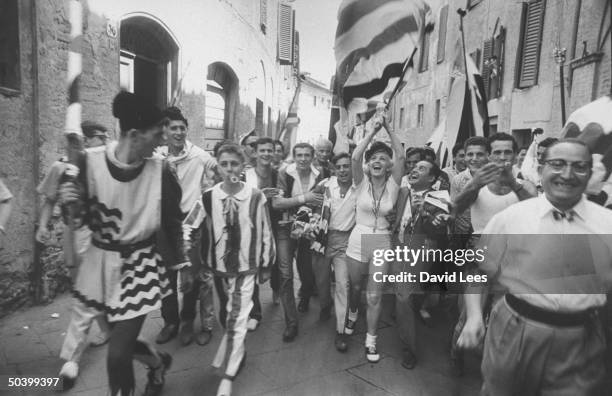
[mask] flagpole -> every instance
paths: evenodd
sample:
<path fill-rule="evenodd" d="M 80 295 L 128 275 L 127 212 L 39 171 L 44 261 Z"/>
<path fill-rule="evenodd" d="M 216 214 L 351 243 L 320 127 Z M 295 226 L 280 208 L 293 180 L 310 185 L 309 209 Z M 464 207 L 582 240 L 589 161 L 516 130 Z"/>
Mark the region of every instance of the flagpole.
<path fill-rule="evenodd" d="M 82 109 L 80 101 L 79 83 L 82 71 L 83 22 L 83 4 L 78 0 L 71 0 L 69 4 L 70 40 L 67 69 L 67 81 L 68 105 L 66 112 L 64 132 L 67 142 L 66 150 L 68 161 L 63 178 L 67 181 L 76 181 L 79 171 L 77 164 L 79 154 L 83 149 L 83 134 L 81 128 Z M 77 223 L 78 215 L 78 204 L 71 204 L 67 206 L 65 215 L 67 227 L 64 237 L 70 242 L 65 245 L 65 255 L 71 258 L 72 263 L 76 262 L 77 253 L 75 249 L 74 239 L 74 230 L 79 227 Z"/>
<path fill-rule="evenodd" d="M 397 93 L 398 92 L 402 82 L 408 69 L 409 69 L 409 65 L 412 60 L 417 48 L 415 47 L 411 55 L 409 56 L 404 64 L 402 72 L 399 79 L 386 104 L 385 109 L 386 111 L 389 110 L 389 106 L 394 97 Z"/>
<path fill-rule="evenodd" d="M 471 109 L 471 94 L 468 79 L 468 71 L 466 55 L 465 39 L 464 30 L 463 19 L 466 14 L 466 10 L 460 8 L 456 10 L 460 17 L 460 26 L 462 49 L 462 55 L 464 63 L 466 92 L 469 98 L 470 98 L 467 102 Z M 475 135 L 475 127 L 471 116 L 468 123 L 470 127 L 469 136 Z"/>
<path fill-rule="evenodd" d="M 462 53 L 464 63 L 465 73 L 466 84 L 467 86 L 468 78 L 468 72 L 466 56 L 465 38 L 464 33 L 463 17 L 466 15 L 466 11 L 463 9 L 459 8 L 457 11 L 460 17 L 460 27 L 461 37 L 462 47 L 463 55 Z"/>

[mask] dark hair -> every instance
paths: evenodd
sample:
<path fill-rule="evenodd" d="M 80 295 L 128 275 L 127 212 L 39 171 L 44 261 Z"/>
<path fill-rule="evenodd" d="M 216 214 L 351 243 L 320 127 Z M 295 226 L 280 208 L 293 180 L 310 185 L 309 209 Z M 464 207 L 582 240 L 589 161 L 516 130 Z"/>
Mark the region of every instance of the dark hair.
<path fill-rule="evenodd" d="M 280 145 L 282 147 L 283 153 L 285 152 L 285 148 L 283 143 L 281 142 L 283 141 L 278 140 L 274 140 L 274 144 L 276 148 L 276 145 Z"/>
<path fill-rule="evenodd" d="M 97 135 L 95 132 L 100 132 L 105 135 L 107 131 L 106 127 L 100 124 L 93 121 L 90 121 L 86 120 L 81 123 L 81 128 L 84 135 L 88 138 L 89 138 L 93 137 Z"/>
<path fill-rule="evenodd" d="M 525 146 L 521 146 L 518 151 L 517 153 L 523 150 L 524 150 L 528 151 L 529 147 L 528 145 L 523 145 Z"/>
<path fill-rule="evenodd" d="M 590 159 L 592 154 L 590 149 L 586 143 L 580 140 L 573 138 L 566 138 L 564 139 L 555 139 L 550 145 L 546 147 L 544 152 L 542 153 L 541 160 L 542 164 L 548 158 L 550 150 L 557 145 L 564 143 L 570 143 L 579 145 L 585 148 L 586 148 L 588 154 Z"/>
<path fill-rule="evenodd" d="M 314 156 L 315 149 L 314 148 L 311 144 L 305 142 L 301 142 L 294 145 L 294 147 L 292 149 L 292 154 L 295 158 L 296 149 L 300 149 L 307 148 L 311 151 L 311 156 Z"/>
<path fill-rule="evenodd" d="M 500 132 L 497 133 L 490 136 L 487 142 L 487 152 L 490 154 L 492 150 L 492 143 L 496 141 L 508 141 L 512 142 L 512 148 L 515 154 L 518 152 L 518 145 L 515 139 L 510 135 L 506 133 Z"/>
<path fill-rule="evenodd" d="M 467 152 L 467 148 L 470 146 L 480 146 L 484 148 L 486 151 L 488 148 L 488 144 L 487 139 L 481 136 L 472 136 L 465 141 L 463 146 L 466 152 Z"/>
<path fill-rule="evenodd" d="M 465 151 L 463 144 L 459 143 L 458 143 L 454 145 L 452 149 L 452 156 L 455 157 L 461 149 Z"/>
<path fill-rule="evenodd" d="M 332 157 L 330 161 L 331 161 L 332 164 L 336 165 L 339 160 L 345 158 L 351 159 L 351 155 L 349 153 L 345 152 L 340 152 Z"/>
<path fill-rule="evenodd" d="M 119 119 L 119 121 L 122 137 L 128 131 L 133 129 L 144 130 L 163 123 L 167 121 L 161 110 L 142 97 L 126 91 L 122 91 L 116 95 L 113 101 L 112 110 L 113 116 Z"/>
<path fill-rule="evenodd" d="M 238 144 L 234 143 L 227 143 L 229 144 L 224 144 L 219 147 L 216 153 L 216 157 L 218 161 L 221 155 L 225 153 L 237 155 L 240 159 L 242 163 L 246 162 L 246 161 L 242 148 Z"/>
<path fill-rule="evenodd" d="M 393 151 L 388 145 L 381 141 L 377 141 L 373 143 L 372 143 L 370 147 L 365 153 L 365 161 L 367 162 L 374 154 L 379 152 L 383 152 L 392 158 L 393 156 Z"/>
<path fill-rule="evenodd" d="M 425 153 L 423 149 L 419 147 L 410 147 L 406 150 L 406 154 L 405 157 L 407 158 L 414 155 L 418 154 L 419 156 L 419 160 L 423 160 L 425 157 Z"/>
<path fill-rule="evenodd" d="M 424 161 L 428 163 L 432 166 L 430 171 L 429 174 L 434 176 L 435 177 L 434 182 L 440 177 L 442 172 L 440 168 L 435 162 L 425 159 L 421 161 Z"/>
<path fill-rule="evenodd" d="M 551 137 L 549 137 L 544 139 L 538 144 L 538 148 L 540 147 L 547 148 L 554 144 L 554 143 L 559 141 L 559 139 Z"/>
<path fill-rule="evenodd" d="M 269 137 L 260 137 L 257 141 L 251 144 L 251 146 L 255 149 L 259 148 L 258 147 L 258 146 L 266 144 L 270 144 L 274 147 L 273 148 L 274 151 L 275 143 L 273 139 Z"/>
<path fill-rule="evenodd" d="M 178 107 L 173 106 L 166 109 L 165 109 L 163 113 L 165 117 L 172 121 L 182 121 L 184 122 L 186 127 L 188 127 L 188 122 Z"/>
<path fill-rule="evenodd" d="M 226 139 L 224 140 L 218 141 L 214 146 L 213 151 L 213 155 L 216 159 L 219 150 L 222 146 L 231 144 L 235 143 L 231 140 Z"/>
<path fill-rule="evenodd" d="M 428 155 L 433 156 L 433 161 L 435 161 L 437 157 L 435 151 L 432 147 L 428 146 L 424 146 L 422 149 L 423 153 L 425 157 Z"/>

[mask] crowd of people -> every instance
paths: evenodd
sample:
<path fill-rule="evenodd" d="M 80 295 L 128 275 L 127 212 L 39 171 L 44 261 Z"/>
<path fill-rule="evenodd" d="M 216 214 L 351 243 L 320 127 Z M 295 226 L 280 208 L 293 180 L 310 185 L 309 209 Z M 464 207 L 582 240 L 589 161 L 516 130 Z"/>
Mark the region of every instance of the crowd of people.
<path fill-rule="evenodd" d="M 189 120 L 175 106 L 162 111 L 133 94 L 122 92 L 114 99 L 113 112 L 120 125 L 119 141 L 110 141 L 105 127 L 89 121 L 82 125 L 85 147 L 75 164 L 63 159 L 53 164 L 38 190 L 45 200 L 36 239 L 44 243 L 49 239 L 48 223 L 56 202 L 64 209 L 66 265 L 74 269 L 74 306 L 60 357 L 66 361 L 60 373 L 67 385 L 76 380 L 89 329 L 96 320 L 101 333 L 96 346 L 108 342 L 107 370 L 111 394 L 131 395 L 134 389 L 133 358 L 150 368 L 144 395 L 160 395 L 173 357 L 138 337 L 147 313 L 161 309 L 164 325 L 155 342 L 161 345 L 178 336 L 182 345 L 209 343 L 214 333 L 213 289 L 220 300 L 219 321 L 224 331 L 212 365 L 223 372 L 217 395 L 231 395 L 233 380 L 246 362 L 245 338 L 263 319 L 258 285 L 270 280 L 273 303 L 283 305 L 285 324 L 282 342 L 292 342 L 298 336 L 300 314 L 310 310 L 313 297 L 318 296 L 319 320 L 326 321 L 335 316 L 335 349 L 345 353 L 359 317 L 365 318 L 364 358 L 373 364 L 381 360 L 376 337 L 385 292 L 393 295 L 394 316 L 402 347 L 402 367 L 412 370 L 419 362 L 417 322 L 431 323 L 432 305 L 444 301 L 452 324 L 448 330 L 449 358 L 459 375 L 463 371 L 464 350 L 483 348 L 483 394 L 502 395 L 572 394 L 577 395 L 603 394 L 605 341 L 602 309 L 611 280 L 612 244 L 607 237 L 612 211 L 584 193 L 591 174 L 591 154 L 584 142 L 548 139 L 538 152 L 539 180 L 526 180 L 519 171 L 527 149 L 520 149 L 512 136 L 504 133 L 470 138 L 452 148 L 452 165 L 440 170 L 434 150 L 426 146 L 405 149 L 383 115 L 352 151 L 333 154 L 333 144 L 324 139 L 314 145 L 299 142 L 290 148 L 291 161 L 287 161 L 283 142 L 251 134 L 238 143 L 221 141 L 212 155 L 188 141 Z M 555 265 L 543 272 L 539 259 L 548 248 L 510 235 L 601 234 L 603 243 L 588 261 L 575 254 L 555 255 Z M 375 262 L 376 251 L 407 247 L 413 249 L 476 249 L 485 239 L 491 246 L 486 260 L 461 266 L 441 259 L 410 264 L 396 260 Z M 379 282 L 374 273 L 400 276 L 411 268 L 433 274 L 464 273 L 489 275 L 488 283 L 410 282 Z M 544 284 L 549 278 L 563 279 L 573 285 L 572 291 L 552 290 Z M 10 195 L 0 183 L 0 204 L 10 201 Z M 294 261 L 301 284 L 296 298 L 294 287 Z M 65 177 L 67 168 L 78 166 L 78 178 Z M 488 235 L 501 235 L 505 242 L 495 244 Z M 502 285 L 505 292 L 492 294 L 493 285 Z M 0 205 L 0 233 L 6 216 Z M 194 326 L 199 299 L 200 327 Z M 586 276 L 590 282 L 573 282 Z"/>

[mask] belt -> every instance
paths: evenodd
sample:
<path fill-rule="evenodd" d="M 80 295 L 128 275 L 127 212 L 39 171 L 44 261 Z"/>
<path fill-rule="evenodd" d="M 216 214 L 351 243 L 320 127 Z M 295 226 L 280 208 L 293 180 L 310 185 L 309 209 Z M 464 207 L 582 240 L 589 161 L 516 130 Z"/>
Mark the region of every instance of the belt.
<path fill-rule="evenodd" d="M 112 251 L 123 253 L 130 253 L 136 250 L 145 248 L 154 245 L 156 240 L 155 234 L 150 237 L 144 240 L 129 244 L 123 244 L 119 242 L 105 242 L 92 238 L 92 244 L 97 247 L 103 250 Z"/>
<path fill-rule="evenodd" d="M 505 299 L 509 307 L 513 309 L 517 313 L 527 319 L 553 326 L 562 327 L 568 327 L 583 326 L 591 322 L 595 317 L 597 313 L 597 309 L 590 309 L 574 312 L 559 312 L 547 310 L 533 305 L 511 294 L 506 294 Z"/>

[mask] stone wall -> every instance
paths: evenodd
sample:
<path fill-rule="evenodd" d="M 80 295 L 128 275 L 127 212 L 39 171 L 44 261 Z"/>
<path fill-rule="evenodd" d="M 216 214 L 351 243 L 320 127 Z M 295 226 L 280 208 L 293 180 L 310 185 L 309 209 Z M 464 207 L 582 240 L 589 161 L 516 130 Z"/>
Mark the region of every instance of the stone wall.
<path fill-rule="evenodd" d="M 572 76 L 570 72 L 572 37 L 577 0 L 546 0 L 537 85 L 519 90 L 516 83 L 517 54 L 520 40 L 522 2 L 498 0 L 483 0 L 468 10 L 464 20 L 465 49 L 468 54 L 481 50 L 479 68 L 482 64 L 484 41 L 492 36 L 496 25 L 505 27 L 506 33 L 501 97 L 488 101 L 490 121 L 497 131 L 510 133 L 539 127 L 544 129 L 545 135 L 558 136 L 562 128 L 559 69 L 553 57 L 553 49 L 558 46 L 568 50 L 564 68 L 566 109 L 567 117 L 575 109 L 610 91 L 610 49 L 609 40 L 601 49 L 602 55 L 600 60 L 576 69 Z M 409 78 L 407 84 L 392 105 L 395 129 L 401 131 L 403 140 L 410 145 L 424 144 L 435 127 L 435 101 L 439 98 L 441 118 L 445 111 L 451 64 L 454 58 L 456 41 L 460 38 L 458 8 L 465 8 L 466 0 L 432 1 L 433 11 L 438 14 L 441 6 L 449 4 L 444 62 L 437 64 L 436 59 L 439 31 L 439 26 L 435 27 L 430 41 L 429 68 L 420 74 L 417 69 Z M 582 58 L 582 41 L 587 41 L 587 51 L 591 53 L 599 50 L 597 44 L 601 20 L 604 14 L 606 0 L 582 1 L 576 41 L 576 58 Z M 425 114 L 423 127 L 416 127 L 417 104 L 425 104 Z M 400 108 L 404 108 L 405 117 L 403 127 L 399 127 Z M 439 13 L 434 20 L 439 23 Z"/>
<path fill-rule="evenodd" d="M 152 19 L 169 31 L 179 48 L 178 61 L 178 74 L 182 90 L 179 103 L 190 122 L 190 139 L 204 148 L 206 136 L 205 119 L 206 91 L 209 64 L 222 61 L 235 73 L 237 85 L 234 91 L 229 137 L 237 136 L 254 128 L 256 99 L 263 100 L 265 123 L 270 106 L 272 131 L 285 116 L 295 89 L 295 81 L 288 66 L 280 66 L 276 59 L 279 0 L 269 0 L 265 34 L 260 26 L 260 2 L 239 0 L 181 0 L 181 6 L 163 1 L 133 0 L 91 0 L 84 3 L 84 21 L 83 72 L 81 82 L 81 98 L 84 119 L 94 120 L 107 126 L 112 137 L 117 137 L 116 122 L 112 116 L 111 101 L 119 89 L 120 36 L 111 34 L 114 28 L 118 33 L 123 18 L 137 15 Z M 50 167 L 64 152 L 63 130 L 67 99 L 65 82 L 70 29 L 67 0 L 19 1 L 20 13 L 21 90 L 13 93 L 0 92 L 0 175 L 15 196 L 13 213 L 7 227 L 8 235 L 0 243 L 0 313 L 27 301 L 30 295 L 37 294 L 42 301 L 69 287 L 69 275 L 61 266 L 59 218 L 55 217 L 53 242 L 48 247 L 38 246 L 33 242 L 40 201 L 35 189 Z"/>

